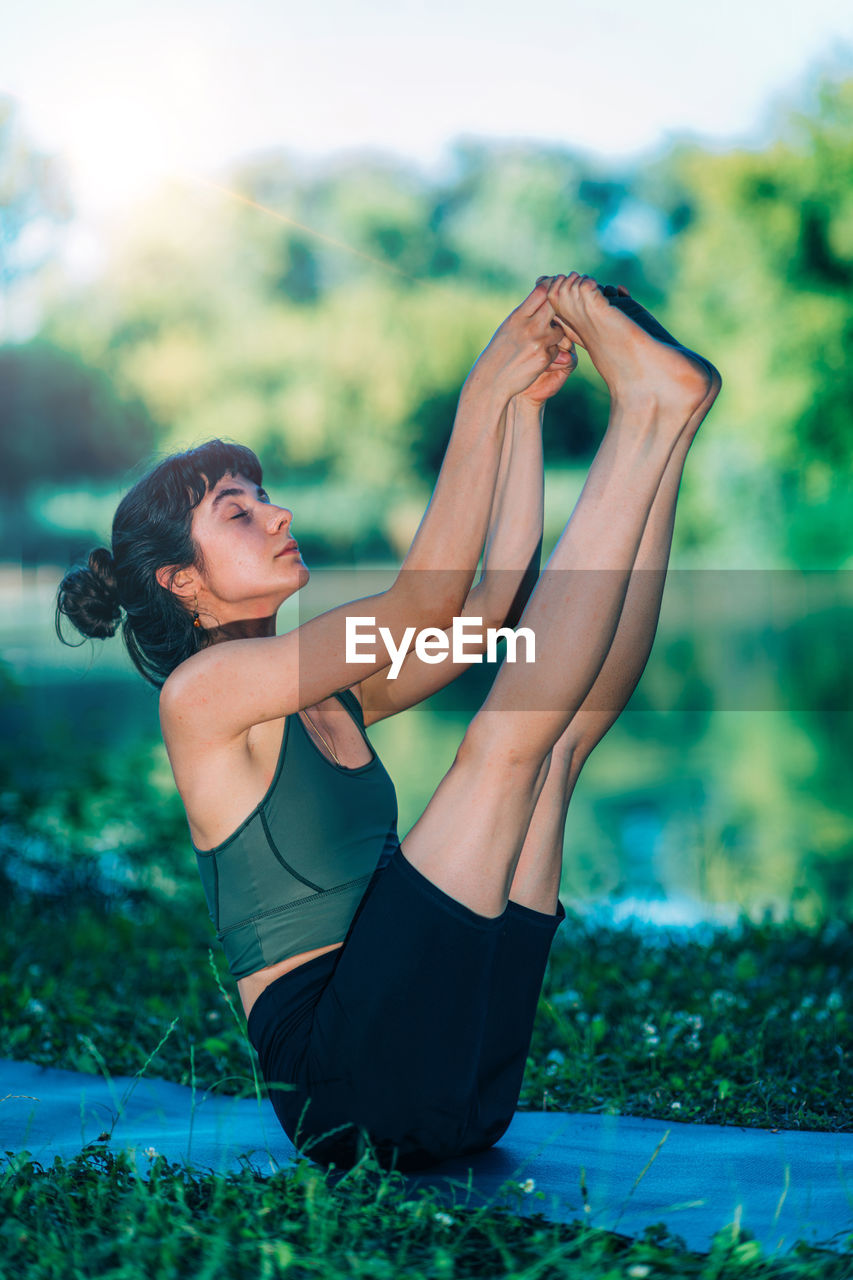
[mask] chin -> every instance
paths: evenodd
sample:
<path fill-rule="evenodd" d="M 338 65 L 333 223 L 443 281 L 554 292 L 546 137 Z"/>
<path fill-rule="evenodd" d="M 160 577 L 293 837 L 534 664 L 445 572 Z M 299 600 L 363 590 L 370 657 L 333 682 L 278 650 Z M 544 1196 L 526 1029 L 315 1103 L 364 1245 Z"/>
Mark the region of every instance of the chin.
<path fill-rule="evenodd" d="M 285 601 L 293 596 L 307 584 L 310 578 L 310 572 L 306 566 L 300 563 L 299 565 L 294 567 L 291 584 L 286 587 L 277 607 L 280 607 Z"/>

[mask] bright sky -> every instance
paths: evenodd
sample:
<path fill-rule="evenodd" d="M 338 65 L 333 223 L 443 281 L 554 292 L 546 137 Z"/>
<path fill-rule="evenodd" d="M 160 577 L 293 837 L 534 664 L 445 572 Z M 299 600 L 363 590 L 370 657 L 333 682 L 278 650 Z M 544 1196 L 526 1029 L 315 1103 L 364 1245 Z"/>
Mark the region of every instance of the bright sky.
<path fill-rule="evenodd" d="M 774 97 L 788 92 L 813 62 L 843 59 L 853 68 L 853 17 L 849 0 L 813 0 L 799 5 L 775 0 L 720 0 L 704 5 L 683 0 L 560 0 L 537 4 L 515 0 L 320 0 L 42 0 L 28 0 L 8 12 L 0 40 L 0 92 L 11 93 L 20 103 L 24 128 L 39 147 L 66 154 L 78 210 L 90 219 L 140 198 L 162 175 L 193 172 L 221 175 L 230 158 L 277 145 L 303 155 L 322 156 L 343 148 L 380 148 L 432 166 L 449 140 L 463 135 L 551 140 L 617 157 L 651 147 L 675 132 L 727 139 L 759 139 L 764 112 Z"/>

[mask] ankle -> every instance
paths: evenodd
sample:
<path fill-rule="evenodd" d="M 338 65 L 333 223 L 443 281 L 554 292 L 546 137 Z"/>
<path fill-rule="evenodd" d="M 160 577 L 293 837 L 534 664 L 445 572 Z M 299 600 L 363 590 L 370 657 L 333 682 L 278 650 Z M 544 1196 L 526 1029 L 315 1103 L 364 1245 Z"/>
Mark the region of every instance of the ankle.
<path fill-rule="evenodd" d="M 639 402 L 635 400 L 627 405 L 620 402 L 612 403 L 604 444 L 613 450 L 615 455 L 627 459 L 633 474 L 638 475 L 636 468 L 648 465 L 655 469 L 665 468 L 673 450 L 683 438 L 687 423 L 681 415 L 662 409 L 659 403 Z"/>

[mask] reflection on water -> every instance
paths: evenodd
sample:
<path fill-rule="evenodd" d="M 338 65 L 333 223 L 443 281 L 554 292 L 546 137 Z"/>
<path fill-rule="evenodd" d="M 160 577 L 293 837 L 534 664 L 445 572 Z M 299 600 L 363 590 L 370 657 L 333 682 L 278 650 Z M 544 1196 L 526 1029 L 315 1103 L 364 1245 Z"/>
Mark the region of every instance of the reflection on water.
<path fill-rule="evenodd" d="M 586 764 L 572 801 L 567 827 L 563 898 L 568 902 L 618 901 L 658 919 L 690 920 L 720 905 L 757 911 L 769 904 L 810 918 L 853 910 L 853 817 L 850 804 L 849 764 L 853 754 L 853 687 L 848 662 L 851 630 L 850 575 L 824 575 L 824 584 L 774 581 L 775 612 L 756 608 L 758 581 L 730 575 L 697 593 L 697 575 L 668 596 L 649 666 L 630 705 Z M 23 787 L 63 786 L 63 771 L 84 753 L 114 761 L 157 739 L 157 694 L 132 673 L 119 643 L 68 651 L 53 637 L 51 608 L 56 577 L 48 575 L 0 590 L 2 654 L 13 681 L 0 694 L 3 805 Z M 371 728 L 371 737 L 398 785 L 401 834 L 414 822 L 450 764 L 468 721 L 488 688 L 490 672 L 475 668 L 429 703 Z M 141 753 L 163 778 L 162 750 Z"/>

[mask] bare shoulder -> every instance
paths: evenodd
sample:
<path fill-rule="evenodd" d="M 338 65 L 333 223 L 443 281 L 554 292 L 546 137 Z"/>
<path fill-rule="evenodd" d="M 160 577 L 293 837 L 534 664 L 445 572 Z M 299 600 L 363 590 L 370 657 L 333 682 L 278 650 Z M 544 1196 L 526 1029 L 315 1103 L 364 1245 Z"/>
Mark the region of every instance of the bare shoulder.
<path fill-rule="evenodd" d="M 205 663 L 199 663 L 198 659 L 204 657 L 206 650 L 184 661 L 170 673 L 161 688 L 159 698 L 159 710 L 161 725 L 165 728 L 177 729 L 184 719 L 193 701 L 200 693 L 204 675 Z"/>
<path fill-rule="evenodd" d="M 201 651 L 182 662 L 167 678 L 160 691 L 159 710 L 161 727 L 168 747 L 169 739 L 186 739 L 200 733 L 209 740 L 215 733 L 215 726 L 223 720 L 222 711 L 225 705 L 228 685 L 228 655 L 222 652 L 231 645 L 217 645 Z M 224 736 L 233 737 L 233 733 L 227 732 Z"/>
<path fill-rule="evenodd" d="M 250 750 L 251 731 L 234 732 L 222 710 L 226 703 L 228 686 L 205 682 L 211 664 L 204 660 L 209 651 L 202 651 L 176 668 L 161 688 L 159 709 L 162 734 L 177 787 L 183 801 L 194 842 L 200 849 L 214 845 L 230 833 L 264 790 L 257 778 L 267 766 L 266 736 Z"/>

